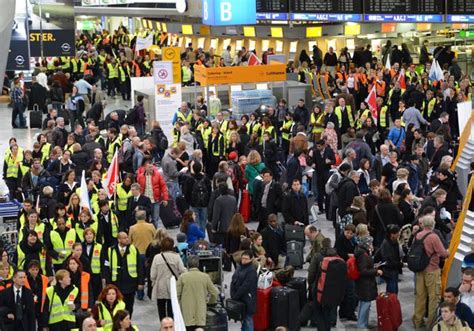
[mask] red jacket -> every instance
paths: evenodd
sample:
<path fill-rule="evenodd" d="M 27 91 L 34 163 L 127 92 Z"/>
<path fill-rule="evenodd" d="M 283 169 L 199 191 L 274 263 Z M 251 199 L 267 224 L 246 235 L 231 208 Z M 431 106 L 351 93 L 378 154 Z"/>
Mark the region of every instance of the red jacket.
<path fill-rule="evenodd" d="M 153 193 L 154 199 L 156 202 L 169 200 L 168 189 L 165 181 L 159 172 L 158 168 L 154 167 L 152 178 Z M 141 193 L 144 194 L 146 182 L 145 169 L 144 167 L 139 167 L 137 174 L 137 182 L 141 187 Z"/>

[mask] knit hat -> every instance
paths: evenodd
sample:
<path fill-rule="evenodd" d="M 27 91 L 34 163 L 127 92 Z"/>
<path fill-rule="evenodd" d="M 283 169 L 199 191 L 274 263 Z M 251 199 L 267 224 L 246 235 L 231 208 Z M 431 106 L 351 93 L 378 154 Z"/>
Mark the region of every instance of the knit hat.
<path fill-rule="evenodd" d="M 234 151 L 230 152 L 228 156 L 229 160 L 234 160 L 238 158 L 238 154 Z"/>

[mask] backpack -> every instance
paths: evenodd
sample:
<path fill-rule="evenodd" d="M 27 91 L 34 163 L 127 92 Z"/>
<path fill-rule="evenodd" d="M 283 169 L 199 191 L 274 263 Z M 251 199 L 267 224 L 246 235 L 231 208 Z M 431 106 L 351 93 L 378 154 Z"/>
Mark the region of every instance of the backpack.
<path fill-rule="evenodd" d="M 320 272 L 317 283 L 317 300 L 322 306 L 337 307 L 343 300 L 345 292 L 345 287 L 347 270 L 347 266 L 344 260 L 338 256 L 329 256 L 323 258 L 320 267 Z"/>
<path fill-rule="evenodd" d="M 353 255 L 347 260 L 346 265 L 347 263 L 347 278 L 349 278 L 351 280 L 358 280 L 360 277 L 360 273 L 357 265 L 357 261 L 354 255 Z"/>
<path fill-rule="evenodd" d="M 433 232 L 426 233 L 421 239 L 416 239 L 416 235 L 408 253 L 407 258 L 407 262 L 409 270 L 416 272 L 420 272 L 424 270 L 428 266 L 430 262 L 431 256 L 428 256 L 424 248 L 424 240 Z"/>
<path fill-rule="evenodd" d="M 343 232 L 345 227 L 349 224 L 353 224 L 353 215 L 352 213 L 348 213 L 342 217 L 339 222 L 340 231 Z"/>
<path fill-rule="evenodd" d="M 326 184 L 325 185 L 325 191 L 327 195 L 331 195 L 331 194 L 338 186 L 342 178 L 342 177 L 338 171 L 336 170 L 329 178 Z"/>
<path fill-rule="evenodd" d="M 168 147 L 168 140 L 166 136 L 163 132 L 162 132 L 158 134 L 157 138 L 156 145 L 158 149 L 158 150 L 165 151 Z"/>
<path fill-rule="evenodd" d="M 125 119 L 125 124 L 129 125 L 133 125 L 135 123 L 137 115 L 135 109 L 137 108 L 133 107 L 135 108 L 131 108 L 128 112 Z"/>
<path fill-rule="evenodd" d="M 210 197 L 208 188 L 206 184 L 206 178 L 204 177 L 201 179 L 196 181 L 193 185 L 193 189 L 191 199 L 191 205 L 194 207 L 207 207 L 209 203 Z"/>

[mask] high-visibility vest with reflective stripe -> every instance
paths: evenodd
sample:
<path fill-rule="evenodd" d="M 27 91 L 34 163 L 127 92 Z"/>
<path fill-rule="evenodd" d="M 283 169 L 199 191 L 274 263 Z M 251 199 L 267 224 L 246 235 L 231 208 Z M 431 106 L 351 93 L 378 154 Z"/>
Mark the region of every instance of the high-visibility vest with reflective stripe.
<path fill-rule="evenodd" d="M 116 71 L 117 67 L 112 65 L 112 63 L 108 63 L 107 65 L 108 71 L 108 78 L 110 79 L 117 78 L 117 74 Z"/>
<path fill-rule="evenodd" d="M 228 122 L 227 120 L 223 120 L 222 123 L 218 123 L 220 128 L 220 132 L 225 133 L 228 129 Z"/>
<path fill-rule="evenodd" d="M 181 111 L 177 111 L 177 116 L 178 120 L 185 122 L 186 122 L 190 123 L 192 119 L 192 112 L 189 111 L 187 115 L 183 114 Z"/>
<path fill-rule="evenodd" d="M 84 229 L 79 225 L 83 223 L 79 221 L 79 222 L 76 223 L 75 227 L 75 231 L 77 236 L 81 242 L 84 241 L 84 233 L 85 227 Z M 97 235 L 98 227 L 98 223 L 93 217 L 92 219 L 93 223 L 86 226 L 94 230 Z"/>
<path fill-rule="evenodd" d="M 117 136 L 113 141 L 109 142 L 108 141 L 107 154 L 107 162 L 110 164 L 112 161 L 115 151 L 120 148 L 120 147 L 122 143 L 121 138 Z"/>
<path fill-rule="evenodd" d="M 46 293 L 48 286 L 48 281 L 49 283 L 48 277 L 47 277 L 44 275 L 38 275 L 41 277 L 42 283 L 42 291 L 40 312 L 42 313 L 44 308 L 44 305 L 46 297 Z M 25 279 L 25 284 L 24 284 L 26 288 L 31 289 L 30 284 L 29 286 L 28 278 Z M 35 305 L 36 304 L 39 302 L 35 301 Z M 36 296 L 35 299 L 36 300 L 37 300 Z"/>
<path fill-rule="evenodd" d="M 99 62 L 101 67 L 102 67 L 106 60 L 106 56 L 100 55 L 98 55 Z"/>
<path fill-rule="evenodd" d="M 346 105 L 345 108 L 346 109 L 350 125 L 350 127 L 353 127 L 354 125 L 354 120 L 352 112 L 351 106 Z M 342 126 L 342 111 L 340 106 L 337 106 L 334 111 L 336 115 L 338 118 L 339 124 L 339 128 L 343 127 Z"/>
<path fill-rule="evenodd" d="M 263 135 L 264 133 L 268 133 L 270 137 L 270 139 L 274 139 L 272 140 L 276 141 L 276 131 L 273 125 L 269 127 L 264 129 L 260 138 L 261 143 L 263 143 Z"/>
<path fill-rule="evenodd" d="M 117 197 L 117 207 L 118 211 L 125 211 L 127 207 L 128 198 L 132 196 L 132 193 L 130 188 L 128 192 L 125 191 L 123 187 L 123 183 L 119 183 L 116 187 Z"/>
<path fill-rule="evenodd" d="M 53 286 L 49 286 L 46 291 L 49 301 L 49 318 L 48 323 L 49 325 L 58 323 L 64 321 L 75 323 L 76 322 L 76 318 L 70 305 L 74 303 L 79 293 L 78 287 L 73 286 L 73 288 L 67 297 L 64 304 L 59 297 L 55 292 L 55 288 Z"/>
<path fill-rule="evenodd" d="M 44 162 L 48 157 L 49 159 L 51 149 L 51 145 L 50 143 L 46 143 L 42 145 L 41 150 L 40 150 L 42 154 L 41 159 L 41 163 L 45 163 Z"/>
<path fill-rule="evenodd" d="M 78 71 L 78 63 L 76 59 L 74 57 L 72 60 L 71 58 L 71 62 L 70 60 L 72 67 L 72 72 L 75 73 Z"/>
<path fill-rule="evenodd" d="M 71 61 L 69 57 L 64 56 L 60 56 L 62 57 L 60 58 L 62 63 L 62 66 L 61 66 L 63 70 L 67 70 L 69 69 L 71 65 Z"/>
<path fill-rule="evenodd" d="M 292 136 L 292 130 L 295 124 L 296 123 L 292 120 L 286 120 L 283 122 L 282 129 L 282 139 L 289 141 Z"/>
<path fill-rule="evenodd" d="M 111 315 L 109 311 L 106 306 L 101 302 L 99 303 L 98 312 L 99 320 L 103 320 L 105 322 L 104 323 L 103 327 L 104 331 L 111 331 L 113 326 L 112 322 L 113 318 L 117 312 L 117 311 L 126 309 L 125 308 L 125 304 L 122 300 L 118 300 L 118 301 L 113 310 Z"/>
<path fill-rule="evenodd" d="M 15 159 L 11 156 L 13 155 L 9 155 L 8 159 L 5 160 L 5 161 L 7 165 L 6 178 L 18 178 L 19 174 L 19 170 L 21 162 L 19 159 L 18 154 L 17 157 Z"/>
<path fill-rule="evenodd" d="M 381 128 L 385 128 L 388 127 L 387 118 L 387 113 L 388 107 L 386 106 L 382 106 L 379 112 L 379 124 Z"/>
<path fill-rule="evenodd" d="M 118 68 L 120 76 L 120 81 L 121 83 L 125 82 L 127 77 L 130 77 L 130 68 L 128 66 L 126 67 L 127 71 L 127 74 L 125 71 L 123 67 L 121 66 L 118 67 Z"/>
<path fill-rule="evenodd" d="M 436 98 L 434 98 L 428 102 L 428 107 L 427 105 L 428 111 L 428 118 L 430 118 L 435 106 L 436 106 L 436 100 L 437 102 Z"/>
<path fill-rule="evenodd" d="M 137 267 L 137 258 L 138 254 L 137 250 L 134 245 L 129 245 L 128 250 L 127 259 L 126 257 L 128 273 L 131 278 L 138 278 Z M 117 280 L 118 272 L 118 262 L 117 249 L 119 248 L 113 247 L 108 248 L 108 254 L 109 264 L 111 272 L 111 279 L 113 283 Z"/>
<path fill-rule="evenodd" d="M 192 75 L 191 69 L 185 66 L 182 67 L 183 82 L 187 82 L 191 81 Z"/>
<path fill-rule="evenodd" d="M 100 256 L 101 258 L 102 245 L 98 243 L 94 243 L 93 248 L 92 246 L 92 251 L 91 268 L 92 274 L 100 274 L 101 270 L 101 265 Z"/>
<path fill-rule="evenodd" d="M 212 127 L 209 127 L 205 129 L 204 128 L 202 129 L 201 130 L 204 143 L 205 148 L 206 147 L 208 146 L 209 138 L 212 132 Z"/>
<path fill-rule="evenodd" d="M 88 309 L 89 307 L 89 288 L 90 274 L 86 272 L 83 271 L 81 274 L 80 287 L 81 288 L 80 295 L 81 308 L 84 309 Z"/>
<path fill-rule="evenodd" d="M 109 213 L 111 216 L 111 220 L 108 220 L 111 222 L 112 228 L 112 236 L 113 238 L 117 238 L 118 233 L 118 229 L 119 225 L 118 219 L 115 213 L 111 210 L 110 209 Z M 96 223 L 98 224 L 98 217 L 99 213 L 95 214 L 94 214 L 93 218 Z"/>
<path fill-rule="evenodd" d="M 365 109 L 360 116 L 357 121 L 356 126 L 356 130 L 361 129 L 361 128 L 363 124 L 362 118 L 365 117 L 365 119 L 369 117 L 370 111 L 369 109 Z"/>
<path fill-rule="evenodd" d="M 318 113 L 320 114 L 314 114 L 316 113 L 312 112 L 310 118 L 310 123 L 312 126 L 312 133 L 315 134 L 319 134 L 323 132 L 324 130 L 324 119 L 325 115 L 324 112 Z"/>
<path fill-rule="evenodd" d="M 57 253 L 64 253 L 65 257 L 63 258 L 59 257 L 55 259 L 54 257 L 52 260 L 54 264 L 62 264 L 65 260 L 70 254 L 73 246 L 76 240 L 76 233 L 74 229 L 69 229 L 66 234 L 64 242 L 60 235 L 57 231 L 51 231 L 50 237 L 53 248 Z"/>
<path fill-rule="evenodd" d="M 213 156 L 222 156 L 224 155 L 224 151 L 221 149 L 221 140 L 224 140 L 224 138 L 222 134 L 219 134 L 217 137 L 218 140 L 217 143 L 213 142 L 212 140 L 212 136 L 209 137 L 209 144 L 211 144 L 210 148 L 213 150 L 211 151 Z M 225 145 L 223 144 L 222 144 L 223 147 Z"/>

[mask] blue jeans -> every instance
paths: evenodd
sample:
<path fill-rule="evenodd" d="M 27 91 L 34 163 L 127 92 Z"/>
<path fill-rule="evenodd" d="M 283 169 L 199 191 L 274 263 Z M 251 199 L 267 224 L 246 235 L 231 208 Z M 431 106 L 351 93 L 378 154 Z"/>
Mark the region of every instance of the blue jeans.
<path fill-rule="evenodd" d="M 242 322 L 242 326 L 241 330 L 244 331 L 252 331 L 254 330 L 253 317 L 252 315 L 247 315 L 247 316 Z"/>
<path fill-rule="evenodd" d="M 180 189 L 179 184 L 176 179 L 176 181 L 171 181 L 166 183 L 167 185 L 169 195 L 172 200 L 176 200 L 176 199 L 180 194 Z"/>
<path fill-rule="evenodd" d="M 398 294 L 398 275 L 393 278 L 383 277 L 382 277 L 383 279 L 386 283 L 386 292 L 391 293 Z"/>
<path fill-rule="evenodd" d="M 196 214 L 197 218 L 197 222 L 200 227 L 203 231 L 206 231 L 207 219 L 208 216 L 207 209 L 206 207 L 191 207 L 192 211 Z"/>
<path fill-rule="evenodd" d="M 160 202 L 156 202 L 152 204 L 152 215 L 151 215 L 153 223 L 154 223 L 156 228 L 159 228 L 160 226 Z"/>
<path fill-rule="evenodd" d="M 359 301 L 359 310 L 358 315 L 357 328 L 365 329 L 368 328 L 370 311 L 371 301 Z"/>
<path fill-rule="evenodd" d="M 143 254 L 139 254 L 138 262 L 142 267 L 143 270 L 145 270 L 145 255 Z M 144 300 L 144 295 L 145 297 L 144 290 L 144 289 L 140 290 L 137 290 L 137 299 L 140 300 Z M 149 279 L 148 281 L 150 281 Z"/>

